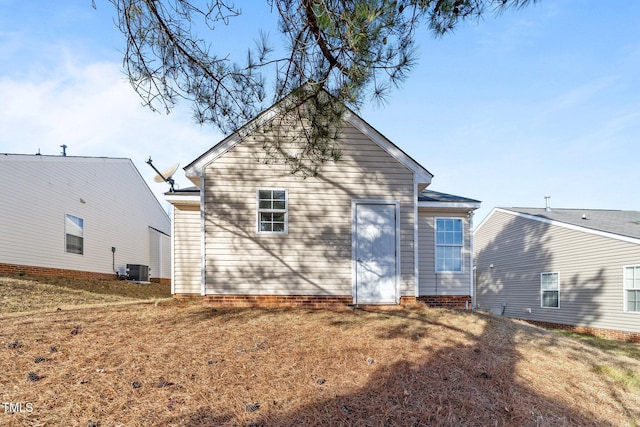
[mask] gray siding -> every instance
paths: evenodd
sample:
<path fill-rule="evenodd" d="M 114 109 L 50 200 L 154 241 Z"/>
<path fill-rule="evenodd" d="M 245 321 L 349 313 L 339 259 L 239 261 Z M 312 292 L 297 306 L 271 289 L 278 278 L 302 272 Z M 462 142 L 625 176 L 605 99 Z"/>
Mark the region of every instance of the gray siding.
<path fill-rule="evenodd" d="M 415 287 L 414 270 L 414 192 L 413 173 L 352 126 L 348 126 L 343 130 L 342 157 L 338 163 L 329 163 L 324 166 L 319 177 L 302 178 L 291 174 L 286 167 L 276 164 L 266 164 L 257 157 L 263 150 L 259 134 L 247 138 L 206 167 L 204 184 L 205 206 L 206 293 L 211 294 L 352 295 L 352 199 L 381 199 L 400 202 L 401 245 L 400 250 L 401 268 L 400 295 L 413 295 Z M 257 188 L 280 188 L 288 190 L 289 204 L 288 235 L 257 234 L 256 193 Z"/>
<path fill-rule="evenodd" d="M 640 264 L 640 245 L 611 238 L 516 216 L 495 210 L 475 232 L 474 243 L 477 272 L 477 301 L 481 309 L 501 309 L 502 303 L 506 303 L 505 315 L 518 318 L 606 329 L 640 332 L 640 314 L 623 312 L 623 265 Z M 541 308 L 540 291 L 540 274 L 544 272 L 558 272 L 560 282 L 560 308 Z"/>
<path fill-rule="evenodd" d="M 172 281 L 174 294 L 201 294 L 201 284 L 202 280 L 201 267 L 201 226 L 200 205 L 182 205 L 174 203 L 173 219 L 174 223 L 173 260 L 174 264 Z"/>
<path fill-rule="evenodd" d="M 150 227 L 170 235 L 170 219 L 129 159 L 10 155 L 0 155 L 0 181 L 7 184 L 0 186 L 0 231 L 4 245 L 0 245 L 0 263 L 34 266 L 111 274 L 114 269 L 111 247 L 115 247 L 115 270 L 123 271 L 126 264 L 150 264 Z M 65 253 L 65 214 L 71 214 L 84 220 L 84 255 Z"/>
<path fill-rule="evenodd" d="M 472 275 L 470 244 L 469 215 L 462 215 L 458 212 L 444 211 L 435 211 L 420 207 L 418 224 L 419 230 L 419 296 L 471 295 L 471 273 Z M 435 218 L 446 218 L 446 217 L 462 219 L 464 240 L 463 253 L 463 273 L 436 273 L 435 268 Z"/>

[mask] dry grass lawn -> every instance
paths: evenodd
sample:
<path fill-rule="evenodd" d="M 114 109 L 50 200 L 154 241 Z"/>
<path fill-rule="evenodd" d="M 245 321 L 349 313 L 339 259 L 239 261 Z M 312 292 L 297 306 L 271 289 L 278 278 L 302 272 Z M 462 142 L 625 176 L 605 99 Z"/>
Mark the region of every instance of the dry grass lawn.
<path fill-rule="evenodd" d="M 77 305 L 107 303 L 149 299 L 170 298 L 170 286 L 153 283 L 138 283 L 115 280 L 79 280 L 50 277 L 46 278 L 0 277 L 0 314 L 6 313 L 30 311 L 43 309 L 58 308 Z"/>
<path fill-rule="evenodd" d="M 629 352 L 615 353 L 554 332 L 486 314 L 431 309 L 420 306 L 389 310 L 215 309 L 196 303 L 163 302 L 159 303 L 113 304 L 104 306 L 51 308 L 29 313 L 5 313 L 0 316 L 0 425 L 19 426 L 311 426 L 525 426 L 640 425 L 640 388 L 609 374 L 612 369 L 634 376 L 640 369 L 637 346 L 632 344 Z"/>

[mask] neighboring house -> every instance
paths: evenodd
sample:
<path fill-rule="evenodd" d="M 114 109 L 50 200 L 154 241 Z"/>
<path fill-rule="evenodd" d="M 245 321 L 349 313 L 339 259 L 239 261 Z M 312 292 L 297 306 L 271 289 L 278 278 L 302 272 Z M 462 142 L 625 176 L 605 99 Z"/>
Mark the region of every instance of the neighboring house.
<path fill-rule="evenodd" d="M 170 281 L 170 219 L 130 159 L 60 156 L 0 154 L 0 235 L 3 243 L 0 247 L 0 273 L 59 276 L 86 278 L 112 278 L 129 274 L 131 279 L 161 281 Z"/>
<path fill-rule="evenodd" d="M 553 326 L 621 339 L 640 341 L 640 211 L 508 208 L 495 208 L 474 231 L 474 251 L 476 262 L 476 287 L 478 308 L 544 325 Z"/>
<path fill-rule="evenodd" d="M 278 112 L 275 105 L 246 127 L 226 138 L 185 167 L 186 175 L 197 187 L 166 193 L 167 200 L 173 204 L 173 293 L 178 296 L 200 295 L 212 303 L 242 305 L 305 305 L 398 304 L 421 300 L 446 306 L 471 307 L 472 265 L 470 233 L 472 212 L 481 205 L 478 201 L 426 190 L 431 183 L 432 174 L 352 112 L 347 112 L 340 138 L 342 155 L 339 161 L 324 164 L 318 176 L 300 177 L 278 161 L 264 162 L 264 129 L 272 129 Z"/>

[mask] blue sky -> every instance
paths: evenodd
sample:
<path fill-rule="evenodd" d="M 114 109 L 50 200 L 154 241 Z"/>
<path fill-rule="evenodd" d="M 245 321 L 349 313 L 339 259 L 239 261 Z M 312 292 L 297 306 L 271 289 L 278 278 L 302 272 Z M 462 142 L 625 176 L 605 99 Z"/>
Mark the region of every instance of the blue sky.
<path fill-rule="evenodd" d="M 385 106 L 367 105 L 359 113 L 365 120 L 434 174 L 431 189 L 481 200 L 482 208 L 476 213 L 476 226 L 494 206 L 544 207 L 547 195 L 552 207 L 640 210 L 638 191 L 640 180 L 640 7 L 639 1 L 542 0 L 533 6 L 468 23 L 443 38 L 433 39 L 426 31 L 419 36 L 419 62 L 407 81 L 390 96 Z M 121 73 L 123 40 L 114 23 L 114 8 L 104 0 L 96 0 L 97 9 L 91 8 L 91 1 L 0 0 L 0 152 L 58 155 L 66 143 L 68 155 L 130 157 L 159 198 L 167 185 L 153 183 L 154 172 L 144 163 L 151 156 L 160 169 L 179 161 L 183 167 L 224 137 L 217 130 L 195 124 L 186 105 L 167 115 L 145 109 Z M 238 1 L 246 16 L 229 28 L 219 49 L 237 50 L 258 37 L 258 27 L 267 28 L 275 44 L 279 37 L 270 29 L 275 21 L 262 1 Z M 181 170 L 175 176 L 178 186 L 190 185 Z"/>

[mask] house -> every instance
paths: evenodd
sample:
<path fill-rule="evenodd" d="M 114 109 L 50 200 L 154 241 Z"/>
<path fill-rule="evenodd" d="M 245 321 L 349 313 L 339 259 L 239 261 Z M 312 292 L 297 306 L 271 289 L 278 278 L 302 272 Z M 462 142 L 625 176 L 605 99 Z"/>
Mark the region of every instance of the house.
<path fill-rule="evenodd" d="M 127 274 L 130 279 L 164 281 L 170 281 L 170 218 L 151 191 L 130 159 L 88 157 L 0 154 L 0 200 L 0 235 L 3 243 L 0 247 L 0 273 L 57 276 L 83 278 L 113 278 Z"/>
<path fill-rule="evenodd" d="M 209 303 L 239 305 L 310 305 L 404 304 L 418 300 L 446 306 L 470 307 L 472 291 L 471 221 L 473 211 L 481 205 L 478 201 L 428 190 L 432 177 L 431 173 L 351 111 L 346 112 L 340 134 L 341 157 L 338 162 L 326 162 L 317 176 L 293 175 L 283 159 L 264 160 L 264 140 L 280 130 L 283 122 L 274 119 L 281 113 L 277 104 L 244 128 L 226 138 L 185 167 L 185 174 L 196 186 L 166 194 L 166 198 L 172 205 L 173 266 L 172 293 L 179 297 L 202 296 Z"/>
<path fill-rule="evenodd" d="M 476 300 L 479 307 L 505 316 L 522 319 L 538 324 L 640 342 L 640 211 L 512 208 L 494 208 L 474 232 L 474 256 L 476 260 Z"/>

